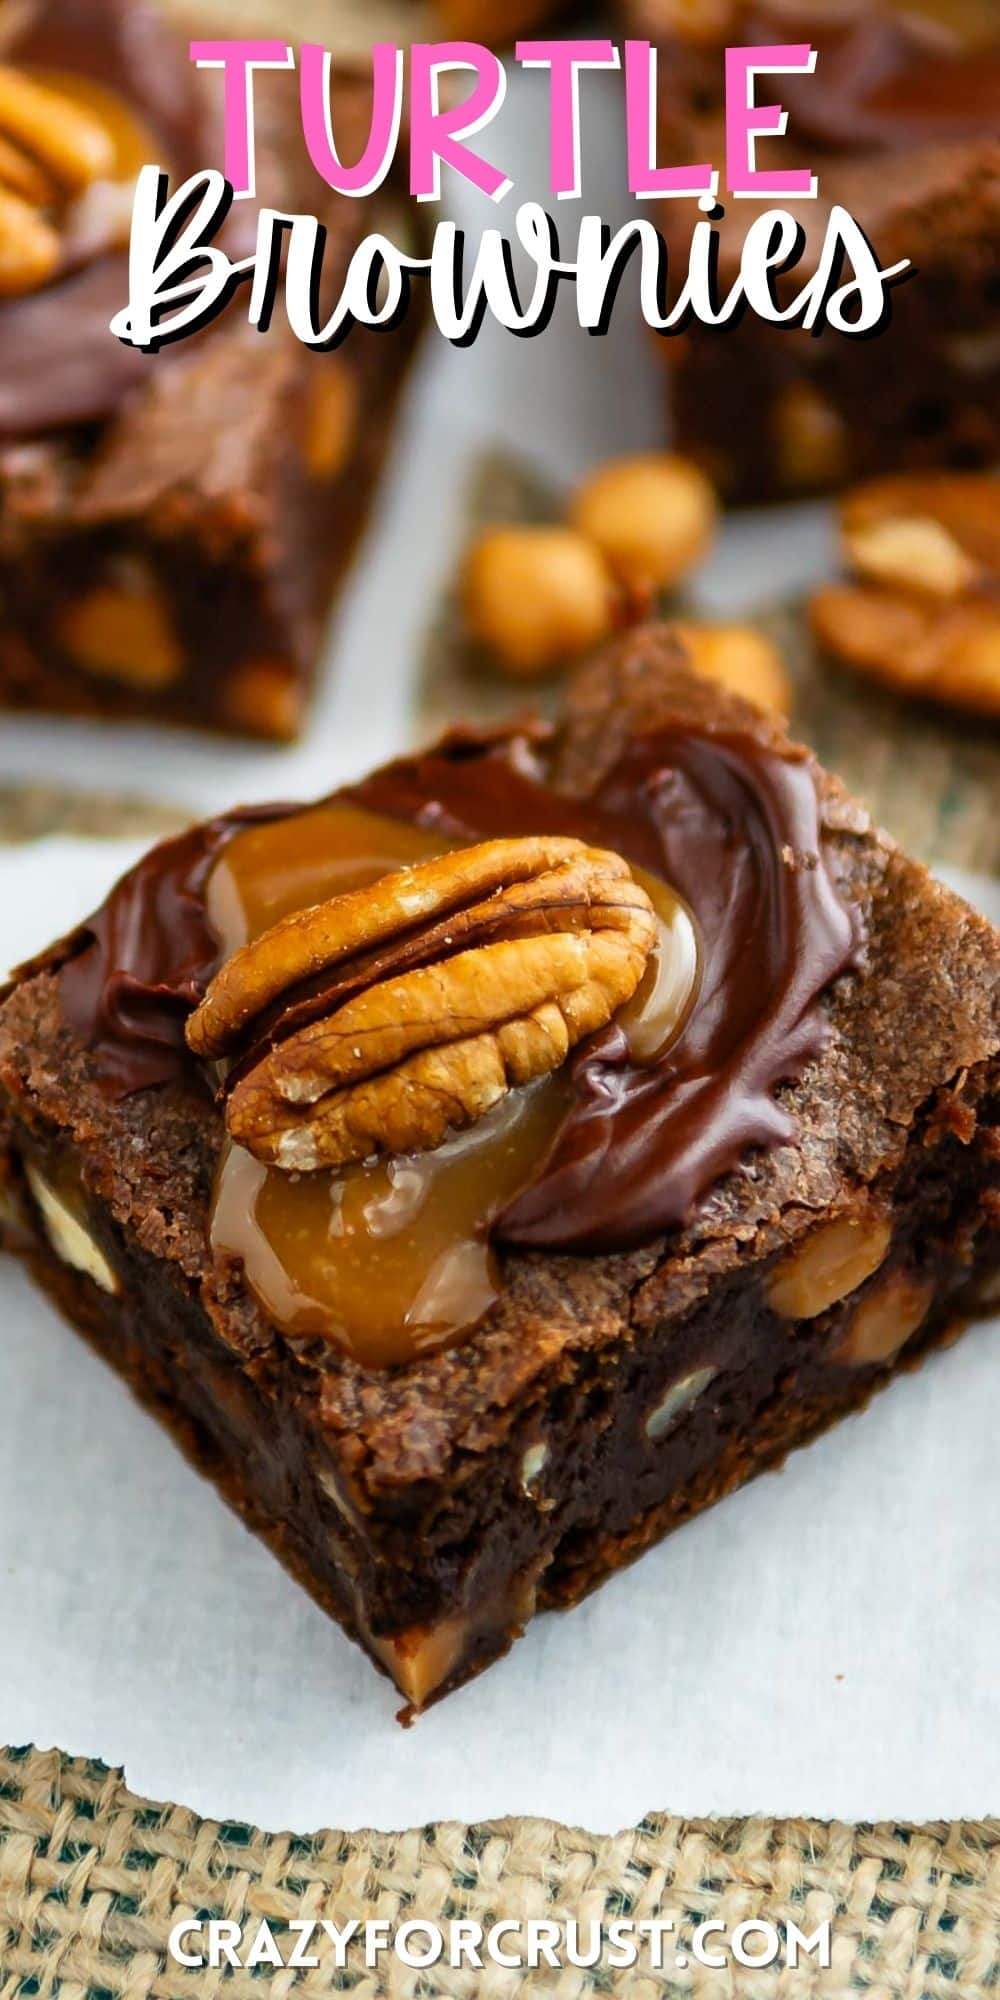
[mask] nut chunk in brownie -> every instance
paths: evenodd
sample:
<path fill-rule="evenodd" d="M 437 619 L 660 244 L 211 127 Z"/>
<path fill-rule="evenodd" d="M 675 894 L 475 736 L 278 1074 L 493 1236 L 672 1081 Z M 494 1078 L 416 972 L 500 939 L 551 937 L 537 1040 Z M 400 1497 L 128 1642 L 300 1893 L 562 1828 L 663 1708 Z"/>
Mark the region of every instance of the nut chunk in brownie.
<path fill-rule="evenodd" d="M 44 0 L 0 9 L 0 602 L 0 706 L 146 717 L 268 737 L 293 737 L 304 717 L 332 586 L 350 553 L 390 428 L 394 395 L 413 344 L 414 320 L 387 334 L 356 330 L 337 352 L 313 354 L 276 326 L 262 339 L 229 313 L 198 337 L 147 355 L 114 339 L 108 324 L 129 300 L 128 245 L 134 181 L 143 164 L 159 164 L 174 186 L 221 159 L 218 80 L 200 76 L 149 0 Z M 282 72 L 261 84 L 256 136 L 260 198 L 281 211 L 319 211 L 328 232 L 326 266 L 332 286 L 371 219 L 363 204 L 333 195 L 312 169 L 302 143 L 294 77 Z M 333 112 L 345 154 L 364 137 L 365 92 L 357 78 L 337 76 Z M 256 219 L 242 204 L 231 210 L 225 242 L 235 260 L 253 254 Z M 378 226 L 393 228 L 387 209 L 404 200 L 387 187 Z"/>
<path fill-rule="evenodd" d="M 837 783 L 761 715 L 692 675 L 669 632 L 634 632 L 575 681 L 561 723 L 487 735 L 456 733 L 311 807 L 234 812 L 154 849 L 75 933 L 18 976 L 0 1012 L 0 1105 L 10 1237 L 75 1323 L 112 1359 L 251 1522 L 418 1708 L 499 1656 L 537 1607 L 569 1603 L 670 1528 L 854 1407 L 988 1299 L 1000 1267 L 1000 939 L 879 832 Z"/>
<path fill-rule="evenodd" d="M 817 51 L 814 74 L 759 76 L 756 97 L 763 105 L 778 97 L 789 115 L 786 135 L 757 141 L 754 161 L 760 170 L 809 169 L 818 179 L 818 199 L 780 199 L 807 233 L 803 260 L 775 284 L 786 304 L 816 268 L 830 212 L 838 204 L 858 219 L 886 268 L 907 259 L 914 271 L 891 295 L 893 322 L 873 339 L 765 325 L 751 315 L 721 337 L 700 327 L 665 345 L 674 421 L 681 447 L 698 456 L 724 490 L 747 501 L 824 489 L 879 472 L 928 466 L 988 467 L 1000 454 L 1000 353 L 996 325 L 1000 280 L 1000 13 L 995 0 L 750 0 L 714 0 L 704 7 L 679 0 L 628 0 L 632 30 L 660 45 L 660 143 L 663 160 L 724 160 L 723 53 L 727 45 L 770 46 L 806 41 Z M 746 229 L 765 203 L 730 200 L 720 230 L 720 287 L 725 292 L 736 278 Z M 657 222 L 680 256 L 697 214 L 693 203 L 661 203 Z"/>

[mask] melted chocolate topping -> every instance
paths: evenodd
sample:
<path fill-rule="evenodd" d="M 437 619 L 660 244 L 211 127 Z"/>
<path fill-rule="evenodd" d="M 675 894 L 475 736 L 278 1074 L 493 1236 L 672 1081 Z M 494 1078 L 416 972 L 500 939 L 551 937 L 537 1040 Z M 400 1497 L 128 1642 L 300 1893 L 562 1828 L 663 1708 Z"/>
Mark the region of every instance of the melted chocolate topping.
<path fill-rule="evenodd" d="M 65 1020 L 94 1048 L 102 1087 L 112 1096 L 123 1096 L 185 1077 L 200 1079 L 201 1073 L 188 1054 L 184 1031 L 188 1015 L 199 1002 L 220 962 L 220 952 L 206 915 L 205 891 L 214 863 L 228 841 L 253 821 L 281 817 L 292 808 L 278 806 L 234 811 L 157 845 L 123 878 L 83 929 L 36 964 L 60 963 L 60 1003 Z"/>
<path fill-rule="evenodd" d="M 427 826 L 459 841 L 526 833 L 568 833 L 614 850 L 673 885 L 688 902 L 699 928 L 702 959 L 699 993 L 681 1035 L 655 1064 L 641 1068 L 630 1060 L 623 1032 L 614 1026 L 580 1046 L 569 1067 L 573 1100 L 540 1171 L 500 1219 L 495 1234 L 508 1243 L 575 1251 L 618 1250 L 646 1241 L 686 1219 L 699 1199 L 753 1147 L 784 1144 L 794 1136 L 794 1121 L 774 1093 L 820 1052 L 827 1030 L 821 995 L 855 959 L 860 933 L 857 915 L 842 902 L 822 849 L 814 765 L 805 753 L 779 754 L 748 732 L 707 733 L 677 726 L 635 741 L 586 800 L 568 796 L 548 784 L 543 746 L 523 736 L 451 740 L 424 755 L 391 765 L 341 796 L 378 813 Z M 198 1071 L 184 1044 L 184 1021 L 217 968 L 221 954 L 206 914 L 205 887 L 217 855 L 250 815 L 234 814 L 159 846 L 130 873 L 62 955 L 61 996 L 65 1017 L 93 1045 L 106 1088 L 119 1095 Z M 276 818 L 290 809 L 277 806 L 256 816 Z"/>
<path fill-rule="evenodd" d="M 150 358 L 114 339 L 108 322 L 128 297 L 128 257 L 118 250 L 95 255 L 82 269 L 69 270 L 39 292 L 4 301 L 0 313 L 0 442 L 33 436 L 70 425 L 97 423 L 113 415 L 125 397 L 143 381 Z M 172 165 L 181 179 L 206 162 L 192 71 L 181 46 L 152 7 L 129 0 L 48 0 L 3 57 L 20 65 L 89 76 L 120 95 L 162 144 L 163 165 Z"/>

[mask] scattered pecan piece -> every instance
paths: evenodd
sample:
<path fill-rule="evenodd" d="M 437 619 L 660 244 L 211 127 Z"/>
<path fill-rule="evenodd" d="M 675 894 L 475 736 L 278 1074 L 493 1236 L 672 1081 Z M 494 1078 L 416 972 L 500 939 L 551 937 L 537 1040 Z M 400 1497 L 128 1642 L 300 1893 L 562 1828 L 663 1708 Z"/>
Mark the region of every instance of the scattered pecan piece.
<path fill-rule="evenodd" d="M 427 1150 L 483 1115 L 511 1088 L 558 1068 L 580 1038 L 604 1026 L 637 989 L 657 934 L 651 901 L 620 857 L 571 839 L 525 838 L 493 841 L 438 857 L 285 919 L 225 964 L 188 1024 L 188 1043 L 201 1056 L 221 1056 L 252 1047 L 234 1069 L 226 1110 L 229 1133 L 257 1157 L 293 1171 L 340 1165 L 373 1154 Z M 251 1045 L 261 1015 L 269 1025 L 258 1048 Z"/>
<path fill-rule="evenodd" d="M 765 711 L 787 716 L 791 709 L 792 691 L 778 647 L 765 633 L 748 624 L 680 621 L 673 621 L 671 628 L 681 643 L 695 671 Z"/>
<path fill-rule="evenodd" d="M 988 715 L 1000 715 L 1000 484 L 990 476 L 953 474 L 901 477 L 876 481 L 847 496 L 841 510 L 842 538 L 854 579 L 822 588 L 812 599 L 809 616 L 818 641 L 833 656 L 898 690 Z"/>
<path fill-rule="evenodd" d="M 42 83 L 11 64 L 0 64 L 0 131 L 9 143 L 36 161 L 56 185 L 68 195 L 80 192 L 94 180 L 111 175 L 116 151 L 111 133 L 101 118 L 61 89 Z"/>
<path fill-rule="evenodd" d="M 39 289 L 58 271 L 62 257 L 65 220 L 75 200 L 96 182 L 115 178 L 119 149 L 115 133 L 100 112 L 72 95 L 71 89 L 44 82 L 9 63 L 0 62 L 0 296 L 15 296 Z"/>

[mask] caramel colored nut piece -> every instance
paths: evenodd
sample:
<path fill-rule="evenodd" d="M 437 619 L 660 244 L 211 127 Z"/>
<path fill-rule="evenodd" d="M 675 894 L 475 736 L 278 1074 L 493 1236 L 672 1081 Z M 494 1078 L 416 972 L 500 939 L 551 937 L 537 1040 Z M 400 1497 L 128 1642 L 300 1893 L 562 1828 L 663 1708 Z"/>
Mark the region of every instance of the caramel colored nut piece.
<path fill-rule="evenodd" d="M 308 469 L 312 479 L 330 481 L 344 470 L 358 432 L 359 404 L 357 381 L 354 372 L 340 356 L 321 357 L 315 364 L 319 372 L 310 390 L 306 422 L 306 452 Z"/>
<path fill-rule="evenodd" d="M 145 163 L 158 161 L 165 166 L 169 164 L 162 156 L 162 136 L 146 124 L 126 97 L 97 78 L 76 71 L 47 74 L 42 80 L 71 112 L 82 115 L 103 128 L 111 157 L 89 181 L 132 183 Z"/>
<path fill-rule="evenodd" d="M 188 1024 L 188 1042 L 199 1055 L 217 1055 L 232 1047 L 249 1021 L 284 995 L 291 1003 L 287 1033 L 238 1070 L 226 1107 L 229 1132 L 258 1158 L 294 1171 L 336 1166 L 374 1154 L 425 1151 L 486 1113 L 511 1088 L 558 1068 L 576 1042 L 605 1024 L 636 991 L 657 935 L 653 906 L 621 858 L 568 839 L 495 841 L 440 856 L 286 919 L 228 961 Z M 299 1027 L 294 1002 L 305 978 L 311 982 L 307 1024 Z M 314 983 L 337 970 L 324 990 Z"/>
<path fill-rule="evenodd" d="M 36 209 L 53 205 L 57 198 L 57 191 L 54 184 L 36 160 L 26 153 L 0 131 L 0 186 L 18 195 Z"/>
<path fill-rule="evenodd" d="M 649 1442 L 656 1442 L 668 1433 L 687 1410 L 691 1408 L 719 1373 L 715 1366 L 706 1366 L 671 1384 L 647 1417 L 644 1428 Z"/>
<path fill-rule="evenodd" d="M 251 734 L 281 741 L 292 740 L 299 734 L 303 719 L 304 692 L 300 681 L 286 665 L 266 658 L 248 662 L 231 673 L 220 691 L 219 700 L 223 720 L 233 727 Z"/>
<path fill-rule="evenodd" d="M 1000 715 L 1000 612 L 995 614 L 986 605 L 974 609 L 947 634 L 936 676 L 935 693 L 937 697 L 978 714 Z"/>
<path fill-rule="evenodd" d="M 695 670 L 728 691 L 739 695 L 764 711 L 787 716 L 791 706 L 791 689 L 778 647 L 762 633 L 751 626 L 736 624 L 699 624 L 678 621 L 672 628 L 682 643 Z"/>
<path fill-rule="evenodd" d="M 174 684 L 184 672 L 185 660 L 167 609 L 150 578 L 141 575 L 98 585 L 65 607 L 57 623 L 58 641 L 75 664 L 92 674 L 152 692 Z"/>
<path fill-rule="evenodd" d="M 25 1162 L 25 1173 L 47 1235 L 54 1251 L 61 1261 L 89 1278 L 102 1290 L 111 1295 L 117 1295 L 121 1289 L 118 1279 L 102 1250 L 64 1199 L 48 1182 L 33 1163 Z"/>
<path fill-rule="evenodd" d="M 820 645 L 840 659 L 896 691 L 986 715 L 1000 715 L 1000 610 L 989 594 L 976 595 L 942 607 L 927 596 L 894 594 L 876 587 L 845 584 L 827 586 L 814 595 L 809 608 L 811 626 Z"/>
<path fill-rule="evenodd" d="M 865 579 L 946 598 L 957 597 L 975 582 L 981 570 L 942 523 L 929 516 L 912 515 L 878 521 L 866 526 L 845 530 L 846 548 L 854 567 Z"/>
<path fill-rule="evenodd" d="M 554 525 L 488 529 L 473 545 L 466 558 L 461 587 L 463 613 L 469 630 L 513 676 L 529 678 L 547 673 L 608 637 L 614 624 L 614 590 L 606 568 L 593 544 L 571 529 Z"/>
<path fill-rule="evenodd" d="M 846 495 L 841 506 L 841 530 L 846 553 L 863 573 L 920 592 L 951 594 L 960 573 L 959 556 L 979 574 L 1000 575 L 1000 481 L 987 474 L 942 473 L 902 475 L 871 481 Z M 907 534 L 919 522 L 926 552 L 930 550 L 929 525 L 942 531 L 936 554 L 930 553 L 931 575 L 921 575 L 918 556 L 904 536 L 901 555 L 897 547 L 895 564 L 891 562 L 892 536 L 902 523 Z M 889 557 L 882 546 L 882 567 L 867 572 L 855 552 L 873 548 L 879 561 L 879 531 L 889 531 Z M 949 544 L 949 552 L 942 557 L 943 544 Z"/>
<path fill-rule="evenodd" d="M 146 134 L 117 95 L 89 77 L 42 81 L 0 62 L 0 297 L 22 294 L 42 287 L 59 268 L 64 231 L 72 244 L 114 241 L 121 235 L 120 216 L 116 231 L 94 233 L 95 217 L 86 206 L 110 191 L 115 176 L 133 178 L 152 147 Z"/>
<path fill-rule="evenodd" d="M 30 292 L 44 285 L 57 269 L 61 253 L 59 236 L 38 210 L 18 194 L 0 185 L 0 297 L 16 296 Z"/>
<path fill-rule="evenodd" d="M 767 1286 L 767 1301 L 773 1311 L 783 1318 L 798 1320 L 815 1318 L 857 1289 L 879 1269 L 888 1252 L 892 1234 L 890 1216 L 870 1210 L 858 1216 L 842 1216 L 813 1230 L 804 1241 L 775 1267 Z"/>
<path fill-rule="evenodd" d="M 711 543 L 719 508 L 714 490 L 704 473 L 689 460 L 666 454 L 647 454 L 615 460 L 596 470 L 577 490 L 571 509 L 571 523 L 600 549 L 614 577 L 626 590 L 641 595 L 673 587 L 704 557 Z"/>
<path fill-rule="evenodd" d="M 845 1335 L 836 1350 L 836 1359 L 845 1365 L 859 1367 L 875 1365 L 891 1360 L 913 1336 L 926 1319 L 933 1297 L 934 1285 L 900 1269 L 889 1273 L 868 1291 L 855 1308 Z"/>
<path fill-rule="evenodd" d="M 898 691 L 992 716 L 1000 713 L 1000 483 L 984 475 L 903 476 L 874 482 L 849 495 L 842 506 L 843 540 L 859 580 L 823 588 L 812 599 L 809 613 L 818 642 L 834 656 Z"/>
<path fill-rule="evenodd" d="M 359 1607 L 358 1623 L 367 1643 L 388 1670 L 399 1689 L 416 1711 L 423 1707 L 465 1663 L 477 1638 L 495 1633 L 508 1640 L 533 1617 L 537 1599 L 535 1574 L 525 1574 L 515 1579 L 504 1600 L 453 1614 L 434 1623 L 412 1628 L 390 1636 L 372 1634 Z"/>
<path fill-rule="evenodd" d="M 81 103 L 76 103 L 60 89 L 51 88 L 10 65 L 0 63 L 0 133 L 36 159 L 66 193 L 75 195 L 95 179 L 112 175 L 115 159 L 115 146 L 105 121 Z"/>
<path fill-rule="evenodd" d="M 369 1634 L 368 1643 L 386 1667 L 397 1687 L 414 1709 L 419 1710 L 444 1684 L 462 1662 L 471 1633 L 470 1621 L 460 1616 L 443 1619 L 437 1625 L 411 1629 L 403 1633 L 385 1638 Z"/>
<path fill-rule="evenodd" d="M 841 415 L 811 383 L 797 382 L 785 391 L 775 410 L 775 445 L 781 482 L 786 489 L 806 490 L 837 485 L 846 475 L 848 463 L 847 434 Z"/>

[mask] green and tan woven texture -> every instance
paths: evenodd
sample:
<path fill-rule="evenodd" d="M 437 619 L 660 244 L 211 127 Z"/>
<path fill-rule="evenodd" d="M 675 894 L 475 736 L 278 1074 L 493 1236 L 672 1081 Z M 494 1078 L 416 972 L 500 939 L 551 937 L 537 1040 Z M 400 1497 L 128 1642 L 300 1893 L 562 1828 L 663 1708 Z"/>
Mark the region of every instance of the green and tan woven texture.
<path fill-rule="evenodd" d="M 1000 1991 L 1000 1823 L 852 1827 L 805 1820 L 686 1820 L 660 1815 L 607 1840 L 530 1818 L 473 1826 L 445 1824 L 398 1833 L 288 1835 L 205 1821 L 180 1806 L 154 1804 L 130 1794 L 120 1772 L 54 1752 L 0 1751 L 0 2000 L 196 2000 L 305 2000 L 345 1992 L 357 2000 L 506 2000 L 506 1996 L 576 2000 L 599 1994 L 627 1994 L 630 2000 L 803 2000 L 865 1993 L 872 2000 L 973 2000 Z M 316 1945 L 316 1970 L 185 1970 L 168 1956 L 171 1926 L 187 1915 L 234 1919 L 251 1934 L 265 1917 L 279 1942 L 289 1919 L 451 1920 L 673 1918 L 680 1952 L 698 1923 L 717 1918 L 730 1929 L 752 1916 L 808 1928 L 832 1919 L 832 1967 L 654 1971 L 455 1969 L 416 1971 L 389 1957 L 377 1973 L 350 1959 L 338 1973 L 330 1946 Z"/>

